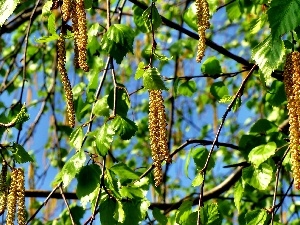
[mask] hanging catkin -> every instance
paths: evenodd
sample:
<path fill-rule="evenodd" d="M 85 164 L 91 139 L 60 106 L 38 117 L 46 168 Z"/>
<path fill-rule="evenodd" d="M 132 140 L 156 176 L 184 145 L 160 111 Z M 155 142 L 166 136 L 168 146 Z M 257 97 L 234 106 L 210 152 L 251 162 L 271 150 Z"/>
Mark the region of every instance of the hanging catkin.
<path fill-rule="evenodd" d="M 7 198 L 8 192 L 6 178 L 7 180 L 7 166 L 8 168 L 6 161 L 3 160 L 2 165 L 0 181 L 0 214 L 1 216 L 4 212 L 6 208 L 7 204 Z"/>
<path fill-rule="evenodd" d="M 67 114 L 68 122 L 70 127 L 74 127 L 75 125 L 75 112 L 73 102 L 73 96 L 72 89 L 67 73 L 65 66 L 66 59 L 65 40 L 64 35 L 61 33 L 59 37 L 57 42 L 58 58 L 58 70 L 61 74 L 61 78 L 65 93 L 67 104 Z"/>
<path fill-rule="evenodd" d="M 207 0 L 196 0 L 195 4 L 196 4 L 197 23 L 199 39 L 198 43 L 198 47 L 197 51 L 196 60 L 198 62 L 200 62 L 204 56 L 204 54 L 206 46 L 205 41 L 206 43 L 205 34 L 206 29 L 209 29 L 210 25 L 209 20 L 209 6 Z"/>
<path fill-rule="evenodd" d="M 18 171 L 17 178 L 18 183 L 17 184 L 17 202 L 18 200 L 17 207 L 17 217 L 18 225 L 25 225 L 26 223 L 26 217 L 25 198 L 25 178 L 23 169 L 20 168 L 16 170 Z"/>
<path fill-rule="evenodd" d="M 17 198 L 18 177 L 18 171 L 17 169 L 13 169 L 11 175 L 11 180 L 8 197 L 7 200 L 7 210 L 6 225 L 14 225 L 15 216 L 16 212 Z"/>
<path fill-rule="evenodd" d="M 288 54 L 286 60 L 284 71 L 283 75 L 286 94 L 288 102 L 287 106 L 288 110 L 290 127 L 289 128 L 291 157 L 292 171 L 294 179 L 295 187 L 300 190 L 300 148 L 299 150 L 300 144 L 300 95 L 299 97 L 300 89 L 300 52 L 293 52 Z"/>
<path fill-rule="evenodd" d="M 71 0 L 63 0 L 63 2 L 61 8 L 62 16 L 64 21 L 68 21 L 70 19 L 72 10 L 72 8 L 71 10 L 72 4 Z"/>
<path fill-rule="evenodd" d="M 74 31 L 75 48 L 78 52 L 78 56 L 76 55 L 75 54 L 74 60 L 75 67 L 77 67 L 77 63 L 78 64 L 80 68 L 87 72 L 89 71 L 89 68 L 86 61 L 87 59 L 87 31 L 86 18 L 86 14 L 84 6 L 84 0 L 74 0 L 73 3 L 72 7 L 73 11 L 72 13 L 73 33 Z M 77 52 L 74 53 L 76 54 Z"/>
<path fill-rule="evenodd" d="M 169 152 L 167 142 L 167 133 L 166 126 L 167 126 L 165 113 L 165 109 L 163 103 L 162 90 L 149 90 L 149 123 L 150 141 L 150 145 L 152 154 L 152 158 L 154 162 L 154 173 L 155 187 L 161 184 L 163 177 L 161 164 L 163 160 L 170 161 Z"/>

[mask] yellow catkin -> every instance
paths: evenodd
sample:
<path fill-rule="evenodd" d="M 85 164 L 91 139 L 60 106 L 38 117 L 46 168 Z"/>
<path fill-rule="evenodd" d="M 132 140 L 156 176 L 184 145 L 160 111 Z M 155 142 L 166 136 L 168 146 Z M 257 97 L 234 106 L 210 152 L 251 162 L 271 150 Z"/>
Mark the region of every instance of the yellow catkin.
<path fill-rule="evenodd" d="M 25 225 L 26 223 L 26 217 L 25 198 L 25 178 L 23 169 L 19 168 L 18 170 L 18 174 L 17 181 L 18 179 L 17 188 L 17 199 L 18 197 L 17 211 L 18 225 Z"/>
<path fill-rule="evenodd" d="M 68 122 L 70 127 L 74 127 L 75 125 L 75 113 L 73 101 L 73 96 L 72 89 L 67 73 L 65 66 L 66 59 L 65 40 L 64 35 L 61 33 L 59 37 L 57 42 L 58 58 L 58 70 L 61 74 L 61 78 L 65 93 L 67 104 L 67 114 Z"/>
<path fill-rule="evenodd" d="M 287 109 L 288 107 L 289 120 L 290 128 L 289 126 L 290 140 L 291 161 L 292 167 L 292 171 L 294 179 L 295 187 L 300 190 L 300 148 L 299 150 L 300 144 L 300 95 L 299 97 L 300 89 L 300 52 L 294 52 L 287 55 L 284 71 L 283 75 L 286 94 L 288 102 Z"/>
<path fill-rule="evenodd" d="M 7 210 L 6 225 L 14 225 L 15 215 L 16 213 L 17 197 L 18 175 L 18 171 L 17 169 L 13 169 L 11 175 L 11 182 L 9 190 L 9 192 L 7 200 Z"/>
<path fill-rule="evenodd" d="M 87 59 L 87 31 L 86 18 L 86 14 L 84 6 L 84 0 L 74 0 L 73 2 L 72 11 L 73 9 L 72 16 L 73 30 L 74 34 L 75 46 L 78 50 L 78 63 L 79 67 L 83 69 L 86 72 L 90 71 L 86 61 Z M 75 60 L 74 64 L 76 65 L 77 62 Z"/>
<path fill-rule="evenodd" d="M 6 161 L 3 160 L 2 165 L 0 181 L 0 214 L 1 215 L 3 214 L 6 208 L 7 204 L 7 194 L 8 196 L 7 187 L 7 181 L 6 183 L 7 175 L 7 166 L 8 168 Z"/>
<path fill-rule="evenodd" d="M 71 16 L 72 8 L 71 10 L 72 5 L 71 2 L 72 4 L 71 0 L 63 0 L 62 6 L 61 7 L 62 17 L 64 21 L 68 21 L 71 17 Z"/>
<path fill-rule="evenodd" d="M 150 144 L 152 154 L 152 158 L 154 162 L 154 173 L 155 187 L 161 184 L 163 176 L 161 164 L 163 160 L 170 162 L 170 158 L 169 153 L 167 142 L 167 133 L 166 126 L 167 126 L 165 113 L 165 109 L 163 103 L 162 90 L 149 90 L 149 122 Z"/>
<path fill-rule="evenodd" d="M 207 0 L 196 0 L 195 4 L 196 4 L 197 23 L 199 39 L 198 44 L 198 48 L 197 52 L 196 59 L 197 62 L 201 62 L 201 61 L 204 56 L 204 54 L 206 46 L 205 41 L 206 43 L 205 36 L 205 31 L 210 28 L 209 17 L 209 6 Z"/>

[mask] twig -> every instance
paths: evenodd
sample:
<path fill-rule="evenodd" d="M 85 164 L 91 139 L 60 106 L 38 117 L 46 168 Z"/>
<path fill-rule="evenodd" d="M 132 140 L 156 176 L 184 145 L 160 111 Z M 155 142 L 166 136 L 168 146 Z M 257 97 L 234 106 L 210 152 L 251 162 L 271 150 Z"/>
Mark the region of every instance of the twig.
<path fill-rule="evenodd" d="M 217 11 L 224 7 L 229 6 L 227 5 L 231 4 L 237 0 L 232 0 L 227 3 L 223 5 L 218 7 L 216 10 Z"/>
<path fill-rule="evenodd" d="M 72 225 L 76 225 L 75 223 L 72 215 L 71 212 L 69 205 L 64 195 L 64 193 L 62 188 L 62 184 L 61 182 L 59 186 L 60 192 L 61 194 L 66 206 L 69 213 L 70 218 Z"/>

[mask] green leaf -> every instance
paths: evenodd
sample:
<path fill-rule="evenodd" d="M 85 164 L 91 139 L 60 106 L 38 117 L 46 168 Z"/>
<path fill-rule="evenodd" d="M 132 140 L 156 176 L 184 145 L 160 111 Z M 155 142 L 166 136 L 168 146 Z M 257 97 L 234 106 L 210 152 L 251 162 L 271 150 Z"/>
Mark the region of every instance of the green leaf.
<path fill-rule="evenodd" d="M 102 116 L 109 117 L 109 110 L 108 99 L 108 95 L 103 96 L 101 99 L 99 99 L 97 100 L 93 108 L 93 114 L 95 114 L 97 116 Z"/>
<path fill-rule="evenodd" d="M 47 0 L 49 1 L 46 1 L 42 9 L 42 16 L 46 16 L 51 14 L 51 10 L 53 2 L 52 0 Z"/>
<path fill-rule="evenodd" d="M 55 35 L 56 34 L 55 15 L 56 14 L 52 13 L 51 14 L 48 18 L 48 30 L 51 35 Z"/>
<path fill-rule="evenodd" d="M 197 24 L 197 17 L 196 15 L 197 11 L 195 2 L 193 2 L 184 13 L 183 18 L 184 22 L 191 28 L 195 31 L 199 30 L 198 29 Z"/>
<path fill-rule="evenodd" d="M 9 17 L 9 16 L 13 14 L 14 11 L 19 3 L 19 0 L 1 0 L 0 3 L 0 27 L 2 26 Z"/>
<path fill-rule="evenodd" d="M 192 182 L 192 186 L 194 187 L 199 186 L 203 183 L 203 174 L 200 172 L 198 172 L 196 176 Z"/>
<path fill-rule="evenodd" d="M 188 81 L 181 82 L 181 83 L 178 88 L 177 93 L 178 91 L 178 94 L 190 97 L 194 94 L 197 90 L 196 82 L 192 80 Z"/>
<path fill-rule="evenodd" d="M 242 13 L 240 7 L 239 1 L 235 1 L 233 2 L 229 0 L 226 0 L 226 3 L 230 3 L 229 2 L 231 3 L 226 5 L 226 9 L 227 15 L 230 21 L 233 21 L 235 19 L 239 19 L 241 17 Z"/>
<path fill-rule="evenodd" d="M 248 156 L 249 160 L 254 166 L 256 168 L 262 163 L 268 159 L 275 154 L 276 148 L 276 143 L 274 142 L 270 142 L 265 145 L 260 145 L 252 149 Z"/>
<path fill-rule="evenodd" d="M 266 95 L 266 101 L 270 103 L 271 105 L 279 107 L 280 106 L 287 100 L 286 98 L 285 89 L 284 91 L 284 86 L 283 82 L 281 82 L 274 80 L 269 90 Z"/>
<path fill-rule="evenodd" d="M 85 155 L 84 151 L 79 151 L 69 159 L 65 164 L 62 169 L 56 176 L 56 177 L 60 177 L 63 183 L 63 187 L 67 187 L 72 180 L 80 170 L 84 164 L 86 159 L 86 155 Z"/>
<path fill-rule="evenodd" d="M 130 107 L 130 100 L 128 95 L 125 89 L 125 86 L 123 89 L 123 85 L 117 84 L 121 87 L 118 87 L 116 91 L 117 95 L 116 100 L 116 113 L 121 116 L 126 117 L 127 115 L 127 113 Z M 113 110 L 114 106 L 114 89 L 112 89 L 109 94 L 107 101 L 110 109 Z"/>
<path fill-rule="evenodd" d="M 198 169 L 202 169 L 204 166 L 208 156 L 208 150 L 206 148 L 202 147 L 201 147 L 194 150 L 193 151 L 192 155 L 195 163 Z M 212 169 L 213 168 L 215 163 L 213 159 L 211 158 L 208 164 L 208 170 Z"/>
<path fill-rule="evenodd" d="M 188 221 L 188 218 L 189 216 L 192 212 L 192 202 L 190 201 L 183 201 L 182 203 L 175 214 L 175 219 L 178 224 L 183 224 Z"/>
<path fill-rule="evenodd" d="M 219 215 L 218 206 L 216 203 L 210 203 L 212 204 L 207 204 L 203 206 L 200 210 L 200 215 L 201 223 L 199 224 L 214 225 L 220 225 L 222 224 L 222 220 Z"/>
<path fill-rule="evenodd" d="M 153 67 L 155 68 L 149 68 L 144 72 L 143 77 L 143 84 L 146 89 L 151 90 L 167 90 L 161 77 L 161 76 L 158 71 L 157 68 Z"/>
<path fill-rule="evenodd" d="M 222 73 L 222 71 L 221 66 L 219 60 L 214 56 L 210 56 L 212 57 L 207 58 L 203 63 L 201 67 L 201 70 L 204 74 L 213 75 L 211 76 Z"/>
<path fill-rule="evenodd" d="M 129 26 L 121 24 L 113 24 L 107 31 L 103 36 L 100 45 L 104 51 L 105 51 L 109 54 L 114 58 L 115 58 L 117 63 L 120 64 L 124 56 L 129 52 L 133 52 L 133 43 L 135 35 L 134 32 Z"/>
<path fill-rule="evenodd" d="M 79 127 L 77 128 L 71 133 L 70 138 L 70 143 L 77 151 L 81 149 L 82 144 L 84 136 L 82 127 Z"/>
<path fill-rule="evenodd" d="M 283 41 L 279 38 L 277 38 L 273 39 L 271 35 L 270 35 L 263 41 L 254 48 L 252 52 L 252 57 L 258 65 L 264 76 L 265 80 L 268 80 L 273 70 L 277 69 L 278 66 L 282 61 L 284 54 L 284 45 Z"/>
<path fill-rule="evenodd" d="M 126 225 L 131 225 L 138 224 L 145 218 L 147 210 L 150 205 L 150 203 L 148 200 L 142 199 L 144 200 L 136 199 L 132 199 L 134 200 L 122 202 L 122 208 L 124 211 L 125 219 L 123 223 L 121 224 Z"/>
<path fill-rule="evenodd" d="M 120 179 L 125 180 L 129 180 L 127 179 L 133 180 L 137 180 L 139 177 L 139 175 L 129 168 L 126 164 L 122 163 L 118 163 L 111 167 L 110 170 L 114 172 Z"/>
<path fill-rule="evenodd" d="M 117 221 L 115 220 L 113 216 L 116 209 L 117 203 L 115 200 L 107 197 L 101 202 L 100 207 L 101 208 L 100 213 L 100 220 L 102 225 L 109 225 L 116 224 Z"/>
<path fill-rule="evenodd" d="M 277 125 L 276 127 L 273 123 L 266 119 L 260 119 L 251 127 L 250 131 L 251 133 L 255 133 L 264 134 L 269 133 L 275 131 L 277 131 Z"/>
<path fill-rule="evenodd" d="M 30 118 L 29 114 L 27 113 L 27 109 L 25 104 L 23 105 L 22 106 L 20 110 L 10 123 L 16 124 L 23 123 L 29 120 Z"/>
<path fill-rule="evenodd" d="M 225 96 L 228 95 L 228 90 L 224 83 L 221 81 L 217 82 L 216 82 L 211 85 L 210 89 L 210 93 L 218 100 L 222 99 L 224 95 Z"/>
<path fill-rule="evenodd" d="M 145 71 L 145 65 L 143 61 L 139 63 L 138 66 L 138 67 L 135 74 L 135 78 L 136 80 L 140 79 L 143 75 Z"/>
<path fill-rule="evenodd" d="M 168 221 L 167 217 L 162 213 L 161 212 L 159 209 L 155 208 L 154 208 L 152 212 L 154 217 L 160 225 L 166 225 Z"/>
<path fill-rule="evenodd" d="M 252 34 L 256 34 L 263 29 L 263 27 L 267 21 L 267 14 L 262 14 L 261 16 L 251 21 L 250 26 L 250 33 Z"/>
<path fill-rule="evenodd" d="M 92 6 L 93 0 L 84 0 L 84 7 L 85 9 L 89 9 L 93 7 Z"/>
<path fill-rule="evenodd" d="M 127 118 L 121 117 L 122 116 L 117 116 L 112 120 L 112 124 L 111 124 L 116 134 L 117 134 L 124 140 L 128 140 L 133 136 L 134 136 L 138 128 L 135 123 Z"/>
<path fill-rule="evenodd" d="M 58 39 L 59 37 L 59 35 L 58 34 L 54 34 L 50 36 L 46 36 L 36 39 L 37 44 L 38 43 L 44 43 L 53 41 Z"/>
<path fill-rule="evenodd" d="M 159 26 L 161 25 L 162 21 L 157 9 L 154 3 L 152 3 L 152 5 L 145 10 L 142 15 L 143 20 L 144 20 L 146 30 L 147 28 L 147 33 L 154 31 L 156 31 Z"/>
<path fill-rule="evenodd" d="M 106 122 L 99 130 L 96 137 L 96 147 L 98 154 L 102 155 L 100 156 L 105 156 L 110 148 L 111 142 L 112 144 L 113 138 L 115 133 L 113 128 L 109 125 Z"/>
<path fill-rule="evenodd" d="M 153 54 L 155 57 L 156 58 L 161 61 L 166 61 L 166 62 L 171 60 L 173 57 L 172 55 L 169 59 L 166 55 L 162 54 L 160 54 L 156 52 L 153 53 Z"/>
<path fill-rule="evenodd" d="M 121 194 L 123 198 L 131 198 L 129 199 L 138 198 L 144 198 L 145 196 L 143 192 L 139 187 L 123 186 L 122 187 L 120 190 L 120 194 Z"/>
<path fill-rule="evenodd" d="M 143 17 L 142 17 L 144 10 L 139 7 L 140 6 L 134 5 L 133 8 L 133 16 L 134 22 L 139 30 L 144 33 L 147 33 L 148 32 L 148 28 L 146 23 L 145 22 Z M 147 6 L 147 5 L 143 2 L 140 3 L 144 5 Z"/>
<path fill-rule="evenodd" d="M 14 159 L 16 162 L 21 164 L 22 163 L 30 162 L 34 162 L 34 160 L 32 158 L 24 148 L 20 144 L 14 143 L 13 144 L 12 148 L 9 148 L 9 149 L 12 153 L 14 155 L 12 155 Z"/>
<path fill-rule="evenodd" d="M 245 218 L 247 222 L 247 225 L 264 225 L 268 224 L 268 221 L 270 217 L 271 216 L 267 214 L 266 210 L 261 209 L 257 209 L 246 213 Z"/>
<path fill-rule="evenodd" d="M 286 33 L 296 28 L 300 23 L 300 15 L 299 17 L 300 4 L 299 0 L 281 1 L 283 0 L 272 0 L 270 6 L 269 10 L 267 12 L 271 30 L 273 37 L 277 38 Z"/>
<path fill-rule="evenodd" d="M 241 180 L 238 180 L 235 185 L 234 188 L 234 202 L 237 209 L 240 214 L 240 209 L 242 201 L 241 202 L 244 191 L 244 188 Z"/>
<path fill-rule="evenodd" d="M 100 181 L 101 171 L 99 166 L 95 164 L 91 164 L 93 165 L 89 165 L 82 167 L 76 177 L 78 182 L 77 185 L 76 194 L 79 199 L 90 194 L 100 185 Z"/>
<path fill-rule="evenodd" d="M 268 163 L 264 162 L 257 168 L 255 168 L 251 166 L 243 169 L 243 173 L 242 174 L 243 180 L 247 182 L 250 185 L 259 190 L 265 190 L 268 188 L 273 176 L 273 168 Z"/>
<path fill-rule="evenodd" d="M 69 213 L 69 209 L 65 208 L 59 215 L 59 222 L 62 223 L 58 225 L 61 225 L 80 224 L 80 220 L 83 218 L 85 211 L 82 207 L 76 205 L 76 203 L 71 203 L 73 204 L 69 205 L 70 211 Z M 70 212 L 71 212 L 73 218 L 74 224 L 71 220 L 70 216 Z M 56 224 L 58 223 L 53 222 L 52 225 Z"/>
<path fill-rule="evenodd" d="M 105 180 L 105 183 L 106 187 L 110 190 L 115 197 L 117 199 L 121 199 L 122 197 L 119 192 L 118 181 L 116 178 L 114 173 L 109 169 L 107 169 L 106 172 L 104 182 Z"/>

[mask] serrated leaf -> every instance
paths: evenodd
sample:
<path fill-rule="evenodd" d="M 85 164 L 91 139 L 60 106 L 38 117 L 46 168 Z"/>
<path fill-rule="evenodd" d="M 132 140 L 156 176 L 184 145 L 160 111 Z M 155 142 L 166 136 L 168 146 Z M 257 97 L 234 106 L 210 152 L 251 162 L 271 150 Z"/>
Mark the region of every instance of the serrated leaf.
<path fill-rule="evenodd" d="M 219 60 L 214 56 L 210 56 L 212 57 L 207 58 L 203 63 L 201 67 L 201 69 L 202 73 L 210 75 L 214 75 L 222 73 L 222 71 L 221 66 Z"/>
<path fill-rule="evenodd" d="M 170 61 L 173 57 L 172 56 L 169 58 L 166 56 L 162 54 L 160 54 L 156 52 L 153 53 L 153 54 L 155 57 L 156 58 L 161 61 Z"/>
<path fill-rule="evenodd" d="M 56 30 L 55 21 L 56 23 L 55 19 L 56 21 L 55 15 L 56 14 L 52 13 L 51 14 L 48 18 L 48 30 L 51 35 L 55 35 L 56 34 Z"/>
<path fill-rule="evenodd" d="M 96 186 L 96 189 L 89 194 L 81 197 L 80 200 L 80 202 L 83 208 L 85 209 L 87 208 L 87 204 L 89 203 L 91 204 L 92 212 L 95 208 L 97 203 L 97 198 L 100 190 L 100 186 L 99 184 L 97 188 Z"/>
<path fill-rule="evenodd" d="M 284 34 L 296 28 L 300 23 L 300 15 L 299 17 L 300 4 L 299 0 L 281 1 L 283 0 L 272 0 L 270 6 L 269 10 L 267 12 L 271 30 L 272 35 L 277 38 L 283 34 Z"/>
<path fill-rule="evenodd" d="M 135 78 L 136 80 L 140 79 L 143 75 L 145 71 L 145 65 L 143 61 L 139 63 L 138 66 L 138 67 L 135 74 Z"/>
<path fill-rule="evenodd" d="M 123 86 L 119 84 L 117 84 L 121 87 L 124 87 L 124 88 L 117 88 L 116 107 L 116 114 L 125 117 L 127 116 L 127 113 L 130 107 L 130 100 L 128 95 L 126 91 L 125 91 L 125 87 Z M 114 89 L 112 89 L 109 94 L 107 101 L 110 109 L 113 110 L 114 106 Z"/>
<path fill-rule="evenodd" d="M 200 172 L 198 172 L 196 176 L 192 182 L 192 186 L 194 187 L 199 186 L 202 184 L 203 180 L 203 174 Z"/>
<path fill-rule="evenodd" d="M 258 65 L 264 76 L 265 80 L 268 80 L 271 74 L 278 66 L 282 61 L 284 54 L 284 45 L 283 41 L 279 38 L 274 38 L 274 40 L 270 34 L 264 41 L 263 41 L 254 48 L 252 52 L 252 57 Z"/>
<path fill-rule="evenodd" d="M 237 209 L 240 214 L 240 209 L 242 202 L 241 200 L 244 192 L 244 188 L 241 180 L 238 180 L 235 185 L 234 188 L 234 202 Z"/>
<path fill-rule="evenodd" d="M 256 168 L 262 163 L 268 159 L 275 154 L 276 150 L 276 143 L 274 142 L 270 142 L 265 145 L 260 145 L 256 147 L 251 150 L 248 156 L 249 160 Z"/>
<path fill-rule="evenodd" d="M 189 179 L 188 173 L 190 162 L 190 160 L 192 156 L 192 148 L 189 152 L 187 157 L 186 158 L 184 168 L 184 172 L 187 178 L 188 177 Z"/>
<path fill-rule="evenodd" d="M 55 33 L 53 35 L 49 36 L 45 36 L 35 40 L 37 41 L 35 42 L 40 43 L 44 43 L 53 41 L 58 39 L 59 37 L 59 35 Z"/>
<path fill-rule="evenodd" d="M 250 132 L 253 133 L 266 134 L 268 132 L 272 132 L 277 131 L 277 125 L 276 127 L 273 123 L 266 119 L 260 119 L 256 122 L 255 122 L 253 126 L 251 127 Z"/>
<path fill-rule="evenodd" d="M 9 149 L 12 153 L 12 155 L 14 159 L 16 162 L 21 164 L 22 163 L 30 162 L 34 162 L 34 160 L 32 158 L 24 148 L 20 144 L 14 143 L 13 144 L 12 148 L 9 148 Z"/>
<path fill-rule="evenodd" d="M 134 180 L 135 180 L 139 178 L 139 175 L 137 174 L 125 164 L 123 163 L 118 163 L 111 167 L 110 170 L 114 172 L 120 179 L 125 180 L 129 180 L 127 179 Z"/>
<path fill-rule="evenodd" d="M 279 107 L 280 106 L 287 100 L 286 98 L 285 89 L 284 91 L 284 86 L 283 82 L 275 81 L 274 80 L 269 90 L 266 95 L 266 101 L 270 103 L 271 105 Z"/>
<path fill-rule="evenodd" d="M 79 127 L 77 128 L 71 133 L 70 138 L 70 143 L 77 151 L 80 150 L 82 145 L 83 139 L 84 136 L 82 127 Z"/>
<path fill-rule="evenodd" d="M 108 95 L 106 95 L 101 98 L 97 100 L 93 108 L 93 114 L 95 114 L 97 116 L 103 116 L 108 117 L 109 115 L 108 97 Z"/>
<path fill-rule="evenodd" d="M 84 165 L 86 158 L 84 151 L 79 151 L 69 159 L 65 164 L 62 169 L 56 176 L 56 177 L 60 177 L 64 187 L 67 187 L 72 180 L 80 170 L 83 165 Z"/>
<path fill-rule="evenodd" d="M 102 225 L 107 225 L 116 224 L 117 221 L 114 218 L 114 213 L 116 209 L 117 203 L 115 200 L 107 197 L 101 202 L 100 207 L 101 208 L 100 215 L 100 220 Z"/>
<path fill-rule="evenodd" d="M 116 199 L 121 199 L 122 197 L 119 192 L 118 181 L 116 178 L 114 173 L 109 169 L 107 169 L 106 172 L 104 182 L 105 180 L 105 183 L 106 187 L 110 190 Z"/>
<path fill-rule="evenodd" d="M 242 13 L 240 7 L 239 1 L 236 1 L 232 2 L 229 0 L 227 0 L 226 3 L 230 2 L 230 4 L 226 4 L 226 9 L 227 15 L 230 21 L 234 21 L 232 20 L 237 19 L 241 17 Z"/>
<path fill-rule="evenodd" d="M 177 223 L 181 224 L 185 223 L 188 219 L 189 216 L 192 212 L 192 202 L 190 201 L 183 201 L 182 203 L 175 214 L 175 219 Z"/>
<path fill-rule="evenodd" d="M 178 88 L 177 92 L 178 94 L 190 97 L 197 91 L 197 86 L 195 81 L 191 80 L 182 82 L 181 83 Z"/>
<path fill-rule="evenodd" d="M 166 225 L 168 221 L 167 217 L 162 213 L 161 212 L 158 208 L 154 208 L 152 211 L 154 217 L 160 225 Z"/>
<path fill-rule="evenodd" d="M 105 156 L 107 153 L 113 140 L 114 135 L 115 133 L 112 127 L 106 123 L 99 129 L 99 130 L 96 137 L 96 145 L 97 153 L 101 155 L 101 156 Z"/>
<path fill-rule="evenodd" d="M 250 185 L 259 190 L 265 190 L 268 188 L 273 176 L 273 168 L 268 163 L 264 162 L 257 168 L 255 168 L 251 166 L 244 169 L 243 170 L 242 174 L 243 180 L 247 182 Z"/>
<path fill-rule="evenodd" d="M 19 3 L 19 0 L 3 0 L 1 1 L 0 2 L 0 27 L 2 26 L 9 17 L 10 16 L 11 16 Z"/>
<path fill-rule="evenodd" d="M 155 68 L 150 68 L 145 71 L 143 75 L 143 85 L 146 89 L 151 90 L 167 90 L 161 77 L 157 69 L 157 68 L 153 67 Z"/>
<path fill-rule="evenodd" d="M 148 200 L 142 199 L 134 199 L 130 201 L 122 202 L 122 207 L 124 211 L 125 217 L 125 219 L 123 223 L 121 224 L 125 225 L 129 225 L 138 224 L 145 218 L 147 210 L 150 205 L 150 203 Z"/>
<path fill-rule="evenodd" d="M 133 8 L 133 16 L 134 22 L 139 30 L 144 33 L 147 33 L 148 31 L 147 25 L 144 20 L 142 16 L 144 11 L 144 10 L 139 7 L 140 6 L 134 5 Z M 143 2 L 140 3 L 143 4 L 146 6 L 148 6 Z"/>
<path fill-rule="evenodd" d="M 195 31 L 199 30 L 198 29 L 197 24 L 197 11 L 195 2 L 191 3 L 193 4 L 190 4 L 187 10 L 185 10 L 183 17 L 184 22 L 191 28 Z"/>
<path fill-rule="evenodd" d="M 76 177 L 78 182 L 77 185 L 76 194 L 79 199 L 83 198 L 82 197 L 90 195 L 100 184 L 100 181 L 101 171 L 99 166 L 95 164 L 91 164 L 93 165 L 89 165 L 82 167 Z"/>
<path fill-rule="evenodd" d="M 138 128 L 134 122 L 125 117 L 117 116 L 113 119 L 112 124 L 111 124 L 116 134 L 117 134 L 124 140 L 129 140 L 133 135 L 134 137 L 135 133 L 138 129 Z"/>
<path fill-rule="evenodd" d="M 255 34 L 259 32 L 263 27 L 267 21 L 268 17 L 267 19 L 267 14 L 262 14 L 260 17 L 255 19 L 251 21 L 250 26 L 250 32 L 251 34 Z"/>
<path fill-rule="evenodd" d="M 200 215 L 201 223 L 199 224 L 214 225 L 220 225 L 222 224 L 222 220 L 219 215 L 218 206 L 216 203 L 210 203 L 212 204 L 207 204 L 203 206 L 200 210 Z"/>
<path fill-rule="evenodd" d="M 192 157 L 193 155 L 193 159 L 198 169 L 202 169 L 204 166 L 208 156 L 208 150 L 206 148 L 200 147 L 202 148 L 198 148 L 194 150 L 193 149 Z M 213 159 L 211 158 L 208 164 L 208 170 L 209 170 L 213 168 L 215 163 Z"/>
<path fill-rule="evenodd" d="M 264 225 L 268 224 L 268 218 L 270 218 L 270 215 L 267 214 L 266 210 L 257 209 L 246 213 L 245 217 L 247 224 L 248 225 Z"/>
<path fill-rule="evenodd" d="M 147 28 L 147 33 L 157 30 L 157 28 L 161 25 L 162 21 L 157 9 L 154 3 L 153 2 L 151 6 L 150 6 L 143 12 L 142 17 L 144 21 L 145 25 L 146 30 Z"/>
<path fill-rule="evenodd" d="M 228 96 L 228 92 L 229 93 L 227 88 L 223 82 L 221 81 L 217 82 L 216 82 L 211 85 L 210 89 L 210 93 L 218 100 L 222 99 L 224 96 Z"/>

